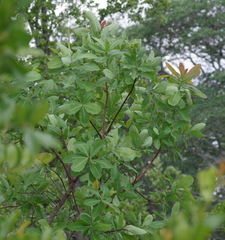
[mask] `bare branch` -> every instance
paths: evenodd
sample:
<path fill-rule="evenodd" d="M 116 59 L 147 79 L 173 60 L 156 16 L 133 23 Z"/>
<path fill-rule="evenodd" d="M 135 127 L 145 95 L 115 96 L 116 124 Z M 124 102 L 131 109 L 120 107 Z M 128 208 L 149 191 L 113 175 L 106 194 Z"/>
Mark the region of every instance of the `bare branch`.
<path fill-rule="evenodd" d="M 142 178 L 151 166 L 152 165 L 154 161 L 157 157 L 159 154 L 161 150 L 161 147 L 160 147 L 149 164 L 138 178 L 135 179 L 132 183 L 132 185 L 134 185 L 142 179 Z"/>

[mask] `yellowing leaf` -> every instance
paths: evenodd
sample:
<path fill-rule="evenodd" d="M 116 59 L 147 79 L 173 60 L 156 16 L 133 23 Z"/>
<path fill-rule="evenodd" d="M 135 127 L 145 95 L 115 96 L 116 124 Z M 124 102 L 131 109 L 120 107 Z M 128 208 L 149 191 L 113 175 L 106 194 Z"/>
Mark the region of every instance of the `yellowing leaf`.
<path fill-rule="evenodd" d="M 160 79 L 161 78 L 171 77 L 170 76 L 170 75 L 163 75 L 156 77 Z"/>
<path fill-rule="evenodd" d="M 195 78 L 200 75 L 201 71 L 200 72 L 201 64 L 198 64 L 196 65 L 188 71 L 187 75 L 186 73 L 183 79 L 183 81 L 189 82 L 191 79 Z M 190 83 L 192 83 L 191 81 Z"/>
<path fill-rule="evenodd" d="M 168 63 L 166 63 L 166 65 L 171 72 L 176 76 L 178 77 L 181 75 Z"/>
<path fill-rule="evenodd" d="M 47 164 L 53 160 L 53 155 L 50 153 L 45 153 L 47 152 L 38 154 L 37 159 L 41 161 L 42 163 Z"/>
<path fill-rule="evenodd" d="M 97 178 L 93 184 L 93 188 L 96 190 L 100 189 L 99 188 L 99 180 Z"/>

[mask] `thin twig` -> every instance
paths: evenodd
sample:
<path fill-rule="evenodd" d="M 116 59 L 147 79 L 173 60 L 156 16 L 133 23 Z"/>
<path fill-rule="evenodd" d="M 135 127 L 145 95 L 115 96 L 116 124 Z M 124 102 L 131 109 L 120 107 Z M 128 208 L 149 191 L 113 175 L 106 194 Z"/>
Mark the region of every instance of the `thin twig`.
<path fill-rule="evenodd" d="M 161 150 L 161 147 L 160 147 L 149 164 L 138 178 L 135 179 L 132 183 L 132 185 L 134 185 L 141 180 L 141 179 L 145 174 L 151 166 L 152 165 L 154 161 L 157 157 L 159 154 Z"/>
<path fill-rule="evenodd" d="M 104 135 L 103 137 L 95 126 L 93 122 L 90 120 L 90 122 L 93 127 L 99 136 L 100 139 L 103 140 L 104 140 Z"/>
<path fill-rule="evenodd" d="M 135 190 L 136 194 L 137 193 L 143 198 L 149 202 L 154 203 L 161 203 L 161 201 L 153 201 L 147 198 L 141 193 L 139 191 Z"/>
<path fill-rule="evenodd" d="M 66 166 L 61 158 L 57 152 L 52 148 L 50 148 L 54 153 L 61 163 L 62 164 L 65 171 L 70 182 L 71 180 L 72 182 L 72 179 L 68 170 Z"/>
<path fill-rule="evenodd" d="M 0 207 L 0 209 L 14 208 L 20 207 L 22 206 L 17 205 L 15 206 L 10 206 Z"/>
<path fill-rule="evenodd" d="M 71 180 L 69 189 L 67 191 L 62 197 L 61 199 L 51 214 L 49 218 L 48 223 L 51 224 L 54 219 L 59 211 L 60 211 L 61 207 L 65 204 L 66 201 L 69 197 L 73 191 L 76 183 L 79 178 L 79 176 L 77 176 L 77 177 Z"/>
<path fill-rule="evenodd" d="M 114 123 L 116 119 L 123 107 L 127 100 L 131 94 L 134 88 L 135 84 L 137 80 L 137 77 L 134 81 L 130 91 L 129 92 L 127 96 L 120 107 L 113 119 L 108 128 L 105 134 L 106 136 L 111 130 L 112 126 Z"/>
<path fill-rule="evenodd" d="M 106 93 L 105 108 L 104 109 L 103 124 L 103 133 L 104 135 L 107 134 L 106 127 L 106 120 L 108 105 L 108 99 L 109 95 L 108 88 L 108 83 L 105 83 Z"/>

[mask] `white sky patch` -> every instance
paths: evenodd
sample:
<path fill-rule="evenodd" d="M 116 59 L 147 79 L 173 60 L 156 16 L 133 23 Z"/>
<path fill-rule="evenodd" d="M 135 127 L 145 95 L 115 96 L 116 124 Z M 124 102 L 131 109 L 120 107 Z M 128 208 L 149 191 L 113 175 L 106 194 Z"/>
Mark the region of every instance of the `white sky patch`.
<path fill-rule="evenodd" d="M 99 4 L 99 8 L 106 8 L 107 6 L 107 0 L 95 0 L 95 2 Z"/>

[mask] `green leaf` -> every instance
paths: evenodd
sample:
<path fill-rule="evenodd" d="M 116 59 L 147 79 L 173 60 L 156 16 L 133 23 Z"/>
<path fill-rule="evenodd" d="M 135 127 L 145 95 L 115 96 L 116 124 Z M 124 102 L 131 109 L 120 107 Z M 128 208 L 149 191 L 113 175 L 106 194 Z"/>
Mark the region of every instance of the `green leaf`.
<path fill-rule="evenodd" d="M 134 199 L 138 199 L 140 197 L 138 195 L 131 191 L 126 191 L 124 192 L 118 193 L 118 195 L 126 199 L 132 199 L 130 200 Z"/>
<path fill-rule="evenodd" d="M 68 104 L 64 104 L 62 105 L 57 107 L 54 112 L 56 114 L 60 114 L 67 113 L 69 111 L 70 107 L 70 105 Z"/>
<path fill-rule="evenodd" d="M 205 99 L 208 97 L 198 89 L 192 85 L 189 84 L 187 87 L 191 90 L 193 91 L 191 92 L 193 92 L 198 96 Z"/>
<path fill-rule="evenodd" d="M 129 130 L 129 134 L 131 137 L 133 142 L 136 143 L 137 140 L 139 136 L 139 132 L 135 125 L 132 125 Z"/>
<path fill-rule="evenodd" d="M 174 216 L 178 214 L 180 210 L 180 202 L 176 202 L 173 206 L 171 212 L 171 216 Z"/>
<path fill-rule="evenodd" d="M 154 147 L 157 149 L 159 149 L 161 145 L 160 140 L 161 139 L 157 138 L 153 140 Z"/>
<path fill-rule="evenodd" d="M 185 108 L 183 109 L 177 110 L 178 114 L 185 120 L 187 121 L 191 121 L 189 114 L 190 114 L 190 108 Z"/>
<path fill-rule="evenodd" d="M 33 82 L 41 79 L 41 74 L 35 71 L 32 71 L 28 72 L 25 76 L 25 81 L 28 82 Z"/>
<path fill-rule="evenodd" d="M 38 152 L 40 148 L 40 146 L 44 146 L 46 148 L 59 148 L 60 145 L 59 144 L 52 136 L 46 133 L 35 131 L 34 132 L 30 132 L 26 133 L 24 137 L 26 146 L 27 146 L 29 150 L 33 153 Z"/>
<path fill-rule="evenodd" d="M 90 29 L 82 27 L 78 28 L 76 28 L 74 29 L 74 33 L 79 37 L 83 37 L 81 36 L 89 33 L 90 33 Z M 72 48 L 73 50 L 73 47 Z"/>
<path fill-rule="evenodd" d="M 201 132 L 197 130 L 191 130 L 190 133 L 192 135 L 195 137 L 200 138 L 201 137 L 205 137 L 205 135 Z"/>
<path fill-rule="evenodd" d="M 173 105 L 171 106 L 176 106 L 179 102 L 181 98 L 180 93 L 180 91 L 177 91 L 174 95 L 169 97 L 168 100 L 168 104 Z"/>
<path fill-rule="evenodd" d="M 90 223 L 91 225 L 92 220 L 90 215 L 86 213 L 81 213 L 80 216 L 81 221 L 82 220 L 89 225 Z"/>
<path fill-rule="evenodd" d="M 186 100 L 189 106 L 191 106 L 193 103 L 191 96 L 190 90 L 188 89 L 184 89 L 184 90 L 186 93 Z"/>
<path fill-rule="evenodd" d="M 131 225 L 124 226 L 124 229 L 130 230 L 128 231 L 123 232 L 129 235 L 142 235 L 147 233 L 146 230 L 142 229 L 132 225 Z"/>
<path fill-rule="evenodd" d="M 74 223 L 72 223 L 68 224 L 68 228 L 72 231 L 83 231 L 89 229 L 90 227 L 87 223 L 82 220 L 78 220 Z"/>
<path fill-rule="evenodd" d="M 84 154 L 76 154 L 74 157 L 74 158 L 71 168 L 74 172 L 81 172 L 85 167 L 88 160 L 88 157 L 83 155 Z"/>
<path fill-rule="evenodd" d="M 108 69 L 104 69 L 103 72 L 107 78 L 112 79 L 114 78 L 114 76 L 113 72 L 112 72 Z"/>
<path fill-rule="evenodd" d="M 94 206 L 99 203 L 100 203 L 101 200 L 92 198 L 88 198 L 84 200 L 84 204 L 87 206 Z"/>
<path fill-rule="evenodd" d="M 148 147 L 152 145 L 153 139 L 150 135 L 149 138 L 148 136 L 142 145 L 142 147 Z"/>
<path fill-rule="evenodd" d="M 51 57 L 49 62 L 47 64 L 49 69 L 53 69 L 62 67 L 63 65 L 63 63 L 60 57 Z"/>
<path fill-rule="evenodd" d="M 155 67 L 158 66 L 161 62 L 161 57 L 156 57 L 151 61 L 150 65 L 151 67 Z"/>
<path fill-rule="evenodd" d="M 56 86 L 54 81 L 51 79 L 50 79 L 46 81 L 43 88 L 43 95 L 44 95 L 50 91 Z"/>
<path fill-rule="evenodd" d="M 101 159 L 95 159 L 95 162 L 99 163 L 99 165 L 103 168 L 109 169 L 113 168 L 113 166 L 109 161 L 108 159 L 103 160 Z"/>
<path fill-rule="evenodd" d="M 86 58 L 89 59 L 93 59 L 98 58 L 98 56 L 94 54 L 90 53 L 75 53 L 72 58 L 73 62 L 74 62 L 78 60 Z"/>
<path fill-rule="evenodd" d="M 130 148 L 126 147 L 120 147 L 115 150 L 114 151 L 119 154 L 123 159 L 124 157 L 124 161 L 126 159 L 133 160 L 136 156 L 136 155 L 135 151 Z"/>
<path fill-rule="evenodd" d="M 165 226 L 165 222 L 159 221 L 155 221 L 151 223 L 150 226 L 150 227 L 155 228 L 159 229 L 157 228 L 163 228 Z"/>
<path fill-rule="evenodd" d="M 81 124 L 85 127 L 89 125 L 89 115 L 84 107 L 81 107 L 80 111 L 79 112 L 79 117 Z"/>
<path fill-rule="evenodd" d="M 98 217 L 103 213 L 106 206 L 105 205 L 103 202 L 100 202 L 100 203 L 96 205 L 93 207 L 92 216 L 94 219 Z"/>
<path fill-rule="evenodd" d="M 72 51 L 60 43 L 58 42 L 57 44 L 59 47 L 61 51 L 61 53 L 63 57 L 70 56 L 72 53 Z"/>
<path fill-rule="evenodd" d="M 88 19 L 89 19 L 90 23 L 91 30 L 94 34 L 94 36 L 98 36 L 101 29 L 101 27 L 99 21 L 95 15 L 91 12 L 86 12 L 85 14 Z"/>
<path fill-rule="evenodd" d="M 112 224 L 108 224 L 100 222 L 96 222 L 93 224 L 93 228 L 97 229 L 99 231 L 104 231 L 102 232 L 107 231 L 108 231 L 112 229 Z"/>
<path fill-rule="evenodd" d="M 89 144 L 81 142 L 76 142 L 74 145 L 75 148 L 79 149 L 79 151 L 83 153 L 85 156 L 89 157 L 90 155 L 90 148 Z"/>
<path fill-rule="evenodd" d="M 95 87 L 93 83 L 89 81 L 90 82 L 86 82 L 82 81 L 80 82 L 77 83 L 77 85 L 82 89 L 84 89 L 88 92 L 96 90 L 95 89 Z"/>
<path fill-rule="evenodd" d="M 186 176 L 184 177 L 180 180 L 178 181 L 176 186 L 177 190 L 179 188 L 183 188 L 185 189 L 189 187 L 193 184 L 194 180 L 194 178 L 190 176 Z"/>
<path fill-rule="evenodd" d="M 145 129 L 141 131 L 137 140 L 137 142 L 136 146 L 138 147 L 142 146 L 142 145 L 147 138 L 148 136 L 148 131 L 149 130 Z"/>
<path fill-rule="evenodd" d="M 206 125 L 205 123 L 199 123 L 195 125 L 191 128 L 191 131 L 198 131 L 204 128 Z"/>
<path fill-rule="evenodd" d="M 166 81 L 162 81 L 162 82 L 155 86 L 157 87 L 153 88 L 154 90 L 154 92 L 159 93 L 163 93 L 167 88 L 167 82 Z"/>
<path fill-rule="evenodd" d="M 81 70 L 85 72 L 85 73 L 95 71 L 99 71 L 100 69 L 97 64 L 91 63 L 87 63 L 79 67 L 80 72 Z"/>
<path fill-rule="evenodd" d="M 91 172 L 96 179 L 100 179 L 102 174 L 102 170 L 100 165 L 97 163 L 93 163 L 91 160 L 90 163 L 90 168 Z"/>
<path fill-rule="evenodd" d="M 101 111 L 101 107 L 96 103 L 86 103 L 84 106 L 85 110 L 89 113 L 93 114 L 97 114 Z"/>
<path fill-rule="evenodd" d="M 93 157 L 102 149 L 105 144 L 105 142 L 99 139 L 96 139 L 96 141 L 95 139 L 91 145 L 90 156 Z"/>
<path fill-rule="evenodd" d="M 79 102 L 74 101 L 70 101 L 66 104 L 69 104 L 69 111 L 68 109 L 67 114 L 74 114 L 80 110 L 82 106 L 83 105 Z"/>
<path fill-rule="evenodd" d="M 177 84 L 170 84 L 169 86 L 169 83 L 165 91 L 165 95 L 168 96 L 173 96 L 178 92 L 178 88 Z"/>
<path fill-rule="evenodd" d="M 64 65 L 69 66 L 71 63 L 71 56 L 67 56 L 65 57 L 61 57 L 61 59 Z"/>
<path fill-rule="evenodd" d="M 216 167 L 213 166 L 205 170 L 199 172 L 197 176 L 199 186 L 201 195 L 204 200 L 209 203 L 213 200 L 214 196 L 214 192 L 217 184 L 218 175 Z"/>
<path fill-rule="evenodd" d="M 91 228 L 90 240 L 102 240 L 102 239 L 97 232 L 92 229 Z"/>
<path fill-rule="evenodd" d="M 151 224 L 153 220 L 153 216 L 150 214 L 146 216 L 143 222 L 142 227 L 145 227 Z"/>

